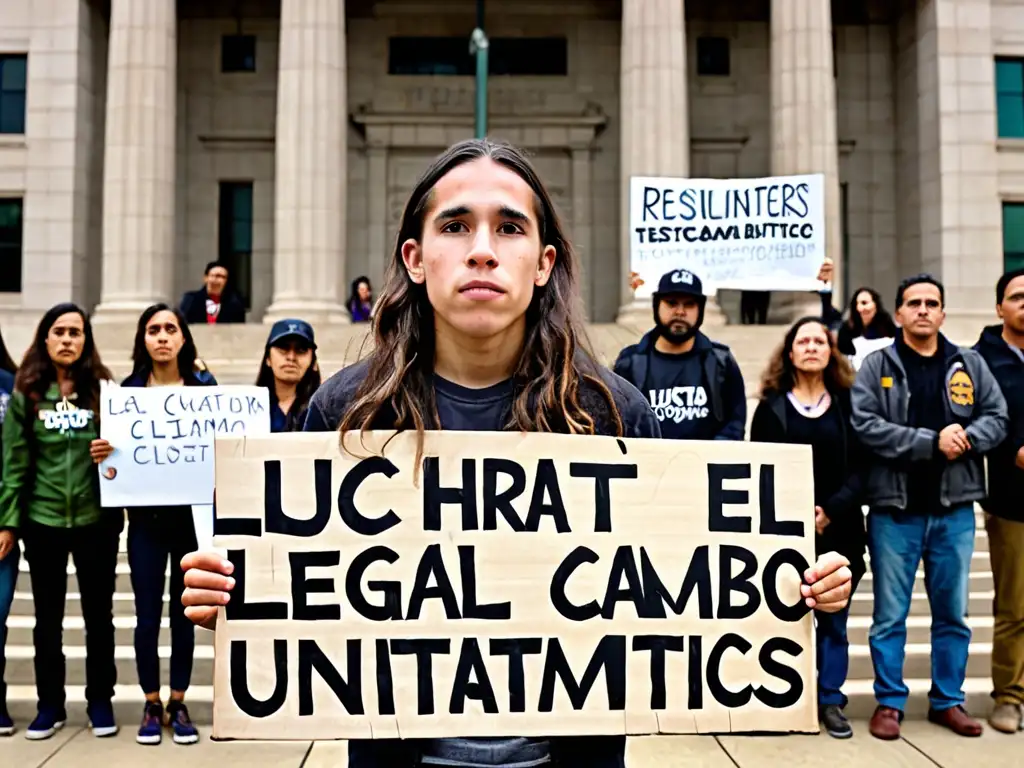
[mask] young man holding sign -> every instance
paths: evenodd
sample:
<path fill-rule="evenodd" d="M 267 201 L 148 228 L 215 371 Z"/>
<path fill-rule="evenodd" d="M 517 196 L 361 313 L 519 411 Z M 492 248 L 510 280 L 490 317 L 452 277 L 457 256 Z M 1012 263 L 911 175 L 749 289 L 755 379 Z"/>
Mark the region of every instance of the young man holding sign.
<path fill-rule="evenodd" d="M 582 348 L 582 321 L 579 308 L 578 265 L 547 192 L 527 160 L 514 148 L 472 139 L 452 147 L 432 164 L 413 192 L 403 216 L 400 235 L 374 321 L 374 346 L 369 358 L 334 375 L 312 399 L 305 427 L 311 431 L 390 429 L 417 430 L 431 429 L 602 434 L 639 438 L 660 436 L 657 423 L 638 392 L 599 366 Z M 621 768 L 624 764 L 624 736 L 561 738 L 498 738 L 350 741 L 349 768 L 404 768 L 423 765 L 476 767 L 557 765 L 563 768 Z M 196 553 L 184 558 L 187 614 L 196 622 L 213 630 L 219 607 L 228 604 L 233 586 L 232 565 L 215 553 Z M 847 560 L 830 553 L 809 570 L 802 591 L 809 606 L 838 611 L 848 602 L 850 575 Z"/>

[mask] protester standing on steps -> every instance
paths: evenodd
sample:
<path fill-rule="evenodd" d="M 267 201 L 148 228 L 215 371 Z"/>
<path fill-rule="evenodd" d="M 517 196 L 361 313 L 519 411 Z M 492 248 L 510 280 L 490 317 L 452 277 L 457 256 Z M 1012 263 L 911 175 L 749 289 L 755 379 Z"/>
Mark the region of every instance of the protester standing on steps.
<path fill-rule="evenodd" d="M 6 661 L 5 650 L 7 628 L 6 625 L 12 603 L 18 575 L 18 566 L 20 558 L 20 548 L 12 531 L 6 535 L 0 530 L 0 736 L 8 736 L 14 733 L 15 728 L 7 708 L 5 674 Z M 2 482 L 2 427 L 11 396 L 14 390 L 16 367 L 8 352 L 0 334 L 0 482 Z"/>
<path fill-rule="evenodd" d="M 40 321 L 33 342 L 19 368 L 3 427 L 3 484 L 0 499 L 0 539 L 9 542 L 15 533 L 22 538 L 29 566 L 35 614 L 34 641 L 38 713 L 25 735 L 34 740 L 52 737 L 66 722 L 65 662 L 62 641 L 69 553 L 74 560 L 86 633 L 87 710 L 93 734 L 102 737 L 117 734 L 112 703 L 116 679 L 113 608 L 117 554 L 123 522 L 122 510 L 105 510 L 101 507 L 97 472 L 90 453 L 99 436 L 99 382 L 112 378 L 96 350 L 91 327 L 84 310 L 68 302 L 49 309 Z"/>
<path fill-rule="evenodd" d="M 982 505 L 986 512 L 986 521 L 995 591 L 993 607 L 994 625 L 992 660 L 993 695 L 995 707 L 989 718 L 990 725 L 997 730 L 1013 734 L 1021 729 L 1024 704 L 1024 269 L 1003 274 L 996 286 L 997 312 L 1003 324 L 986 328 L 974 348 L 987 362 L 1007 402 L 1009 419 L 1009 431 L 1006 439 L 988 455 L 988 494 Z"/>
<path fill-rule="evenodd" d="M 194 325 L 205 324 L 220 324 L 245 323 L 245 305 L 240 294 L 231 287 L 228 266 L 218 261 L 211 261 L 206 266 L 204 276 L 204 287 L 184 294 L 180 303 L 180 309 L 187 322 Z"/>
<path fill-rule="evenodd" d="M 321 376 L 318 363 L 313 328 L 307 322 L 297 319 L 285 319 L 274 323 L 268 337 L 255 386 L 267 388 L 269 392 L 271 433 L 300 431 L 311 397 L 321 384 Z"/>
<path fill-rule="evenodd" d="M 652 299 L 655 327 L 636 344 L 622 349 L 614 365 L 614 372 L 632 384 L 646 396 L 660 424 L 662 436 L 667 439 L 696 440 L 743 440 L 746 427 L 746 394 L 742 373 L 728 347 L 710 339 L 701 332 L 707 300 L 700 277 L 687 270 L 679 269 L 664 274 Z"/>
<path fill-rule="evenodd" d="M 309 431 L 384 429 L 514 430 L 658 438 L 660 429 L 640 393 L 598 364 L 586 349 L 579 291 L 579 265 L 546 190 L 520 151 L 484 140 L 468 140 L 449 149 L 431 165 L 416 186 L 407 205 L 373 325 L 374 343 L 369 358 L 332 376 L 313 397 L 304 427 Z M 418 741 L 385 740 L 349 742 L 349 768 L 409 768 L 422 765 L 471 766 L 559 766 L 563 768 L 623 768 L 625 740 L 624 736 L 575 738 L 453 738 Z M 229 567 L 217 553 L 197 553 L 185 558 L 187 614 L 200 624 L 213 629 L 217 608 L 230 599 Z M 846 605 L 849 575 L 844 558 L 834 555 L 822 559 L 807 573 L 814 586 L 802 587 L 809 605 L 834 611 Z"/>
<path fill-rule="evenodd" d="M 868 287 L 861 287 L 853 293 L 846 320 L 839 329 L 839 350 L 850 357 L 858 354 L 857 345 L 858 340 L 873 341 L 893 339 L 897 336 L 898 330 L 894 321 L 883 305 L 881 297 L 877 291 Z"/>
<path fill-rule="evenodd" d="M 851 427 L 850 389 L 855 376 L 851 365 L 839 352 L 829 331 L 820 318 L 806 317 L 796 322 L 787 333 L 783 343 L 773 355 L 762 378 L 761 398 L 751 424 L 751 440 L 757 442 L 803 444 L 812 446 L 816 537 L 816 550 L 819 555 L 835 550 L 849 561 L 852 574 L 851 595 L 865 572 L 866 537 L 862 507 L 862 449 Z M 828 733 L 835 738 L 852 738 L 853 730 L 843 712 L 848 700 L 842 692 L 849 666 L 849 644 L 847 634 L 849 607 L 837 612 L 816 614 L 819 719 Z"/>
<path fill-rule="evenodd" d="M 371 283 L 367 277 L 361 276 L 352 281 L 351 293 L 346 306 L 350 314 L 353 323 L 365 323 L 370 322 L 372 318 L 373 300 Z"/>
<path fill-rule="evenodd" d="M 166 571 L 170 561 L 169 614 L 171 635 L 170 698 L 166 708 L 166 719 L 172 730 L 172 738 L 175 744 L 192 744 L 198 742 L 198 731 L 192 722 L 184 699 L 191 680 L 194 651 L 194 625 L 185 617 L 181 599 L 185 586 L 178 564 L 183 556 L 197 547 L 197 541 L 191 508 L 187 506 L 133 508 L 128 510 L 128 555 L 136 612 L 134 647 L 139 683 L 145 697 L 142 720 L 136 738 L 138 744 L 155 745 L 161 743 L 165 717 L 160 691 L 159 639 Z M 133 371 L 120 385 L 126 387 L 197 386 L 216 386 L 216 380 L 197 360 L 196 346 L 182 312 L 162 303 L 150 306 L 139 317 L 133 348 Z M 92 455 L 97 465 L 107 459 L 116 448 L 104 439 L 94 443 Z"/>
<path fill-rule="evenodd" d="M 871 511 L 868 518 L 868 542 L 873 576 L 874 610 L 869 640 L 875 675 L 875 693 L 878 705 L 870 724 L 870 732 L 879 739 L 897 739 L 909 690 L 903 680 L 906 626 L 917 568 L 922 559 L 932 620 L 931 631 L 932 684 L 928 719 L 964 736 L 980 736 L 983 726 L 966 713 L 964 687 L 971 634 L 965 618 L 975 531 L 974 504 L 985 496 L 985 477 L 982 456 L 1000 444 L 1007 434 L 1007 405 L 984 359 L 975 351 L 955 346 L 939 331 L 945 317 L 943 285 L 928 274 L 905 279 L 897 290 L 896 309 L 902 331 L 893 345 L 868 354 L 857 376 L 852 397 L 854 429 L 870 455 L 865 484 Z"/>

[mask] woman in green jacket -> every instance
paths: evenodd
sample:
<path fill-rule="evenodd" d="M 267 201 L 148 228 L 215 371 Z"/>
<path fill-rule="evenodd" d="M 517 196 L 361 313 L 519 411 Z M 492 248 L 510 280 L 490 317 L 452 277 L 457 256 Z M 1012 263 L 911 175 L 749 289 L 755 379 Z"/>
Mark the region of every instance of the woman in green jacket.
<path fill-rule="evenodd" d="M 0 537 L 21 536 L 30 571 L 36 621 L 33 633 L 38 712 L 25 737 L 36 740 L 52 737 L 65 723 L 65 661 L 61 645 L 69 554 L 74 558 L 86 631 L 87 712 L 94 736 L 113 736 L 117 731 L 112 705 L 116 677 L 112 607 L 119 536 L 123 523 L 123 512 L 101 509 L 97 470 L 91 451 L 99 433 L 99 382 L 112 378 L 95 348 L 91 326 L 84 311 L 72 303 L 57 304 L 44 315 L 18 373 L 3 427 L 3 485 L 0 491 Z"/>

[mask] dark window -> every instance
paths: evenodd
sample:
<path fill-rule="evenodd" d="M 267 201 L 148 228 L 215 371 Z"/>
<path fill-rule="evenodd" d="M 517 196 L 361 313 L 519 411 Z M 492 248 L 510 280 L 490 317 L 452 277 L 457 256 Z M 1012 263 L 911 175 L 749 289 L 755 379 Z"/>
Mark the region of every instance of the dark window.
<path fill-rule="evenodd" d="M 19 198 L 0 198 L 0 293 L 16 293 L 21 292 L 23 251 L 23 200 Z"/>
<path fill-rule="evenodd" d="M 1024 59 L 998 58 L 996 62 L 997 115 L 998 121 L 998 136 L 1002 138 L 1024 138 Z"/>
<path fill-rule="evenodd" d="M 1004 267 L 1005 271 L 1009 271 L 1024 268 L 1024 203 L 1003 203 L 1003 233 Z"/>
<path fill-rule="evenodd" d="M 698 37 L 697 42 L 697 74 L 701 76 L 730 76 L 730 47 L 728 38 L 714 37 Z"/>
<path fill-rule="evenodd" d="M 222 39 L 222 72 L 230 73 L 235 72 L 256 72 L 256 37 L 252 35 L 224 35 Z"/>
<path fill-rule="evenodd" d="M 27 55 L 0 55 L 0 134 L 25 134 Z"/>
<path fill-rule="evenodd" d="M 222 181 L 220 185 L 219 202 L 219 227 L 218 258 L 228 266 L 231 286 L 242 295 L 247 310 L 250 308 L 252 277 L 253 199 L 253 182 Z"/>
<path fill-rule="evenodd" d="M 427 75 L 472 76 L 476 71 L 475 56 L 471 54 L 469 36 L 461 37 L 394 37 L 389 39 L 388 73 L 392 75 Z M 517 37 L 513 38 L 490 38 L 488 55 L 489 74 L 523 76 L 566 76 L 568 67 L 567 39 L 563 37 Z"/>

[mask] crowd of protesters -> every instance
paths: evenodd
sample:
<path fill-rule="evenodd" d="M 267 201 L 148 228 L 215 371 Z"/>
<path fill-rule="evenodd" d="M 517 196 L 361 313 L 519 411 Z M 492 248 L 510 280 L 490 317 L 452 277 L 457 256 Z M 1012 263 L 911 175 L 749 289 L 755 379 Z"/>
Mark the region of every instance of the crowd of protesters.
<path fill-rule="evenodd" d="M 917 564 L 923 558 L 933 616 L 931 720 L 962 735 L 978 735 L 982 726 L 965 712 L 963 688 L 970 636 L 965 607 L 977 501 L 987 509 L 996 588 L 993 728 L 1017 731 L 1024 695 L 1024 386 L 1024 272 L 1001 278 L 996 299 L 1003 325 L 986 329 L 975 349 L 958 348 L 941 334 L 945 289 L 927 274 L 906 279 L 897 291 L 895 323 L 871 288 L 856 291 L 845 319 L 823 293 L 823 313 L 796 321 L 768 363 L 749 436 L 752 441 L 812 445 L 817 561 L 803 576 L 802 594 L 817 618 L 818 715 L 826 731 L 839 739 L 853 734 L 844 714 L 849 600 L 871 562 L 876 605 L 870 638 L 878 708 L 869 728 L 877 738 L 897 738 L 907 693 L 902 674 L 907 618 Z M 606 369 L 587 348 L 579 292 L 579 263 L 545 188 L 526 158 L 509 146 L 474 140 L 455 145 L 435 160 L 410 195 L 382 291 L 374 298 L 367 278 L 354 280 L 348 307 L 354 322 L 370 322 L 373 345 L 367 357 L 321 383 L 312 326 L 296 318 L 272 327 L 255 381 L 270 392 L 273 432 L 384 429 L 522 430 L 686 440 L 745 440 L 748 402 L 743 375 L 730 350 L 701 332 L 707 299 L 699 275 L 676 269 L 663 277 L 652 299 L 654 328 Z M 98 433 L 99 383 L 113 378 L 100 359 L 86 312 L 63 303 L 46 312 L 20 365 L 0 354 L 4 459 L 0 506 L 0 649 L 22 546 L 29 565 L 36 616 L 34 634 L 38 713 L 25 732 L 30 739 L 49 739 L 66 721 L 61 635 L 69 554 L 78 570 L 87 645 L 87 707 L 90 726 L 97 737 L 117 733 L 112 701 L 116 674 L 111 605 L 119 537 L 125 522 L 136 611 L 135 649 L 143 712 L 137 741 L 158 744 L 166 728 L 181 745 L 199 740 L 185 702 L 192 666 L 195 624 L 213 630 L 217 608 L 231 599 L 230 566 L 214 553 L 198 552 L 191 516 L 163 508 L 103 509 L 95 467 L 114 450 Z M 624 737 L 352 741 L 349 768 L 542 765 L 618 768 L 624 765 Z M 140 315 L 133 352 L 133 370 L 121 386 L 210 386 L 217 382 L 199 358 L 188 324 L 236 322 L 241 300 L 229 290 L 227 267 L 211 262 L 202 290 L 186 294 L 179 308 L 155 304 Z M 170 562 L 171 699 L 161 702 L 158 655 L 164 572 Z M 847 356 L 858 338 L 893 342 L 866 356 L 856 374 Z M 0 735 L 14 731 L 0 687 Z"/>

